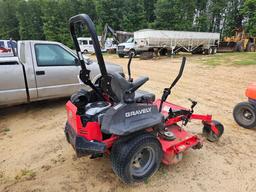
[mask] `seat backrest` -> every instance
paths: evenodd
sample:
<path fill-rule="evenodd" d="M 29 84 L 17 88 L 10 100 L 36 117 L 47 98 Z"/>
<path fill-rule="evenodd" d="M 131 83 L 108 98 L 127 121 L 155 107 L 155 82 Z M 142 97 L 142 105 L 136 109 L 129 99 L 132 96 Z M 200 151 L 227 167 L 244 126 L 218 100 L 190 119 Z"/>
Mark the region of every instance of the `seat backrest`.
<path fill-rule="evenodd" d="M 112 90 L 115 94 L 119 101 L 123 102 L 129 102 L 134 101 L 135 91 L 141 86 L 148 80 L 148 77 L 141 77 L 134 81 L 135 82 L 130 82 L 118 73 L 113 73 L 112 76 L 111 84 Z"/>
<path fill-rule="evenodd" d="M 111 85 L 112 89 L 112 90 L 115 94 L 119 101 L 123 101 L 123 97 L 127 89 L 128 90 L 132 86 L 131 82 L 128 81 L 118 73 L 114 73 L 110 75 L 112 75 Z"/>

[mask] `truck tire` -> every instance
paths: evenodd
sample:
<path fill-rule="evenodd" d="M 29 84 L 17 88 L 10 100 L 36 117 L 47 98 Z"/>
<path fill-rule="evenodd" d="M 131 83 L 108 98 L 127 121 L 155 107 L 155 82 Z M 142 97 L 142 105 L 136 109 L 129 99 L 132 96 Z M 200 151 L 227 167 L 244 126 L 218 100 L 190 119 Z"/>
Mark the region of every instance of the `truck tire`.
<path fill-rule="evenodd" d="M 119 54 L 117 55 L 121 58 L 124 58 L 124 54 Z"/>
<path fill-rule="evenodd" d="M 159 168 L 161 162 L 162 156 L 162 149 L 160 143 L 156 137 L 149 133 L 142 133 L 138 135 L 134 135 L 131 137 L 123 141 L 122 140 L 118 141 L 113 145 L 110 156 L 112 164 L 113 171 L 118 175 L 123 182 L 129 184 L 137 182 L 145 181 L 155 173 Z"/>
<path fill-rule="evenodd" d="M 254 43 L 253 43 L 248 43 L 246 50 L 248 52 L 255 52 L 255 48 L 256 50 L 255 45 Z"/>
<path fill-rule="evenodd" d="M 82 54 L 88 54 L 89 53 L 88 50 L 86 50 L 86 49 L 82 51 Z"/>
<path fill-rule="evenodd" d="M 233 115 L 234 119 L 238 125 L 239 125 L 244 128 L 250 129 L 256 127 L 256 109 L 251 103 L 247 102 L 241 102 L 236 105 L 233 110 Z"/>
<path fill-rule="evenodd" d="M 131 54 L 133 54 L 133 57 L 137 56 L 136 55 L 136 51 L 133 49 L 132 48 L 129 52 L 129 56 Z"/>
<path fill-rule="evenodd" d="M 241 42 L 237 42 L 236 46 L 235 47 L 235 51 L 239 52 L 243 52 L 243 50 L 244 52 L 243 47 Z"/>

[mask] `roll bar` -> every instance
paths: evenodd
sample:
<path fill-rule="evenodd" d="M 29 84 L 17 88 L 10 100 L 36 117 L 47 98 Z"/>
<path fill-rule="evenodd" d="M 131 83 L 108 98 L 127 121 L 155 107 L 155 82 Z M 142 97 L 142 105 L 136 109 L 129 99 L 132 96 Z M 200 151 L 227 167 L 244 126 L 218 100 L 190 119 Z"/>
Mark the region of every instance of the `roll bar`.
<path fill-rule="evenodd" d="M 77 38 L 75 27 L 76 24 L 82 25 L 86 25 L 90 35 L 93 42 L 93 45 L 100 70 L 102 78 L 102 86 L 103 90 L 111 96 L 112 96 L 111 91 L 111 77 L 108 75 L 103 57 L 102 55 L 100 46 L 97 34 L 96 33 L 95 26 L 90 17 L 86 14 L 79 14 L 74 16 L 69 19 L 69 25 L 70 31 L 74 44 L 77 54 L 79 63 L 81 67 L 80 76 L 80 78 L 85 84 L 90 86 L 97 94 L 99 96 L 103 99 L 104 99 L 104 97 L 90 80 L 90 70 L 87 69 L 85 63 Z"/>
<path fill-rule="evenodd" d="M 159 112 L 163 111 L 162 110 L 163 101 L 164 103 L 168 97 L 171 93 L 171 89 L 174 87 L 181 77 L 183 73 L 186 62 L 186 57 L 184 57 L 183 56 L 182 61 L 179 72 L 177 76 L 174 80 L 169 88 L 165 88 L 163 92 L 163 94 L 161 100 L 160 106 L 159 108 Z"/>
<path fill-rule="evenodd" d="M 75 46 L 80 64 L 82 69 L 86 69 L 85 63 L 81 53 L 80 47 L 79 45 L 75 31 L 75 24 L 85 24 L 87 27 L 93 42 L 93 44 L 96 56 L 100 69 L 102 76 L 107 76 L 107 72 L 104 60 L 102 55 L 100 46 L 96 32 L 94 23 L 92 21 L 88 15 L 86 14 L 81 14 L 74 16 L 69 19 L 70 30 L 73 41 Z"/>

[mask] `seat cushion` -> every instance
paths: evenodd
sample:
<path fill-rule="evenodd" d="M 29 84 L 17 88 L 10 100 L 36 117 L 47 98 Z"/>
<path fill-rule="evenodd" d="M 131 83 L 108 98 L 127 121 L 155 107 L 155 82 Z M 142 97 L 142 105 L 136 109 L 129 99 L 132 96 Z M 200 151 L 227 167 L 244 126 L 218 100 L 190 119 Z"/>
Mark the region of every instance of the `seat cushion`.
<path fill-rule="evenodd" d="M 148 102 L 150 103 L 155 101 L 155 95 L 152 93 L 146 92 L 148 91 L 137 90 L 135 93 L 135 101 L 138 103 L 144 103 L 144 102 L 148 103 Z"/>

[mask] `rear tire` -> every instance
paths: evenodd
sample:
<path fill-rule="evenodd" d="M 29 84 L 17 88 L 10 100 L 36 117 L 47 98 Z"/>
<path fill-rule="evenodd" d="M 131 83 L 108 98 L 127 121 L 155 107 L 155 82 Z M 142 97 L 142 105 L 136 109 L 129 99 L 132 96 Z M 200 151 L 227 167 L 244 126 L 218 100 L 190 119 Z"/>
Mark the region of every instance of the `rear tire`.
<path fill-rule="evenodd" d="M 113 170 L 120 178 L 123 182 L 129 184 L 131 183 L 145 181 L 155 173 L 159 168 L 162 157 L 162 149 L 160 144 L 156 137 L 148 133 L 143 133 L 139 135 L 135 135 L 127 139 L 123 140 L 122 139 L 118 141 L 113 145 L 110 158 L 111 158 L 112 166 Z"/>
<path fill-rule="evenodd" d="M 239 125 L 244 128 L 250 129 L 256 127 L 256 109 L 251 103 L 247 102 L 242 102 L 238 104 L 234 107 L 233 114 L 234 119 L 238 125 Z"/>

